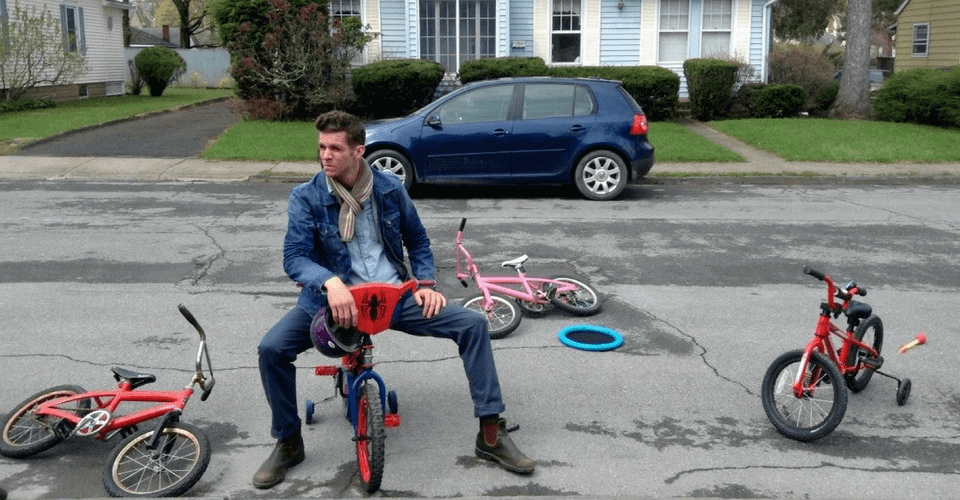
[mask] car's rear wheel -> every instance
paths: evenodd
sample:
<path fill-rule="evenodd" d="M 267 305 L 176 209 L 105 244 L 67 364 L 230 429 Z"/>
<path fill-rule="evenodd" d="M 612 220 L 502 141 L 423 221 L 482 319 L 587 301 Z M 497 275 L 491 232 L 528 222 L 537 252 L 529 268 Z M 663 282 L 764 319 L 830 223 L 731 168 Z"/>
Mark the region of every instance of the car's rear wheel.
<path fill-rule="evenodd" d="M 413 184 L 414 178 L 414 173 L 411 165 L 408 159 L 402 154 L 394 150 L 386 149 L 373 152 L 366 157 L 367 161 L 373 169 L 394 173 L 400 179 L 405 189 L 409 190 Z"/>
<path fill-rule="evenodd" d="M 601 201 L 612 200 L 621 194 L 628 181 L 628 171 L 625 163 L 618 155 L 611 151 L 603 150 L 598 150 L 585 155 L 578 164 L 575 173 L 575 184 L 582 195 L 589 199 Z"/>

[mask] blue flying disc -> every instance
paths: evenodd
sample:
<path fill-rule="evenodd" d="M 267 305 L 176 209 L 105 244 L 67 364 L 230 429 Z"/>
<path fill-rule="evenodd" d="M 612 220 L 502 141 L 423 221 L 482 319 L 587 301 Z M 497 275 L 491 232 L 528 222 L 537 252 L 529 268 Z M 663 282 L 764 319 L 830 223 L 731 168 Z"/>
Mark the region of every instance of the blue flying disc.
<path fill-rule="evenodd" d="M 619 347 L 623 344 L 623 336 L 614 330 L 606 327 L 592 325 L 573 325 L 560 329 L 558 336 L 560 341 L 566 346 L 581 350 L 596 351 L 603 351 L 615 349 Z"/>

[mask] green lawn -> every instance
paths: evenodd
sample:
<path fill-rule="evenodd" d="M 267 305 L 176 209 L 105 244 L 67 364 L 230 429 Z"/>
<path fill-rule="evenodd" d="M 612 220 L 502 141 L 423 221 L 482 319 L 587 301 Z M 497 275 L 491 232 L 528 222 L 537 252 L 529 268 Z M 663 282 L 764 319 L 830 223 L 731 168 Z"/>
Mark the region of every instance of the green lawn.
<path fill-rule="evenodd" d="M 802 161 L 886 163 L 907 162 L 960 162 L 960 130 L 901 123 L 866 121 L 845 121 L 815 118 L 798 118 L 794 119 L 759 119 L 718 121 L 709 123 L 712 127 L 755 147 L 772 152 L 788 160 Z"/>

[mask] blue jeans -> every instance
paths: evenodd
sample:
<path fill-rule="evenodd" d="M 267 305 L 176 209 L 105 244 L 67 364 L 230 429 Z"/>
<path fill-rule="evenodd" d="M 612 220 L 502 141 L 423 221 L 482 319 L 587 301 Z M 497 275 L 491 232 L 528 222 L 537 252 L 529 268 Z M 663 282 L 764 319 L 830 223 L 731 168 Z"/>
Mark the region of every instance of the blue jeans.
<path fill-rule="evenodd" d="M 452 339 L 457 344 L 468 380 L 476 417 L 498 414 L 505 411 L 486 322 L 481 315 L 450 303 L 437 315 L 429 319 L 423 317 L 421 308 L 410 295 L 400 306 L 401 310 L 396 321 L 390 328 L 413 335 Z M 266 397 L 272 413 L 271 436 L 276 439 L 284 439 L 300 428 L 301 422 L 298 412 L 298 399 L 296 393 L 296 370 L 294 362 L 299 354 L 313 347 L 309 332 L 312 317 L 299 307 L 295 307 L 262 337 L 258 348 L 260 374 Z"/>

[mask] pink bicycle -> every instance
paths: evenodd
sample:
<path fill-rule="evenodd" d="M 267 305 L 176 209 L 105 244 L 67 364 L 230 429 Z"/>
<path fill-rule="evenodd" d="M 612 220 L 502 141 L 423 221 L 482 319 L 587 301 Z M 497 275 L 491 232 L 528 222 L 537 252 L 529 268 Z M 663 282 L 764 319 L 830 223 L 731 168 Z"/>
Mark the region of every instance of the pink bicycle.
<path fill-rule="evenodd" d="M 532 317 L 540 316 L 555 307 L 575 315 L 584 316 L 595 314 L 602 308 L 599 296 L 594 289 L 582 281 L 571 277 L 559 276 L 551 278 L 530 277 L 525 274 L 524 263 L 530 258 L 526 255 L 500 263 L 503 268 L 512 268 L 517 272 L 517 276 L 483 276 L 471 255 L 463 245 L 462 236 L 466 221 L 465 217 L 461 222 L 456 238 L 456 255 L 457 277 L 464 287 L 469 287 L 465 279 L 472 278 L 481 294 L 463 301 L 464 307 L 478 312 L 488 318 L 490 338 L 501 339 L 516 330 L 522 318 L 517 308 Z M 505 296 L 515 299 L 510 301 Z"/>

